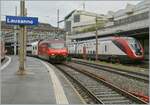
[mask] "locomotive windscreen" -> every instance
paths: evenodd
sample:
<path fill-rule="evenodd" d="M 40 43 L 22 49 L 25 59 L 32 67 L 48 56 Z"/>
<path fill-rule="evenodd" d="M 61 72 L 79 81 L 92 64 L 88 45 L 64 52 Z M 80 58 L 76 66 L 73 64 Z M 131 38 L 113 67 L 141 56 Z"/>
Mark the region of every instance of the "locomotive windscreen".
<path fill-rule="evenodd" d="M 129 44 L 135 52 L 137 55 L 141 55 L 142 54 L 141 51 L 140 42 L 138 41 L 134 38 L 128 37 L 129 38 L 125 38 L 127 39 Z"/>
<path fill-rule="evenodd" d="M 49 48 L 60 49 L 64 48 L 64 46 L 65 48 L 64 43 L 50 43 L 49 46 Z"/>
<path fill-rule="evenodd" d="M 140 49 L 140 47 L 139 43 L 136 39 L 132 38 L 129 38 L 127 39 L 129 43 L 133 49 Z"/>

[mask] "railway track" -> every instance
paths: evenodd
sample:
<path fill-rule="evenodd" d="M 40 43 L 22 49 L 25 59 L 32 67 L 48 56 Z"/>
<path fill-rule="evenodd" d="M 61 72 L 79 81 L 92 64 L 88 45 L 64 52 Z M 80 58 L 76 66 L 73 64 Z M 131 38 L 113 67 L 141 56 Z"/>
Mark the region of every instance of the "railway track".
<path fill-rule="evenodd" d="M 72 66 L 68 65 L 64 64 L 66 65 L 55 65 L 58 69 L 62 71 L 68 78 L 69 76 L 69 81 L 71 78 L 71 82 L 77 86 L 80 91 L 79 93 L 83 95 L 80 96 L 84 95 L 84 99 L 88 101 L 85 102 L 89 103 L 100 104 L 147 104 L 146 102 L 135 96 L 113 85 L 109 83 L 102 78 L 92 73 L 85 70 L 75 68 Z M 80 86 L 80 90 L 79 88 Z"/>
<path fill-rule="evenodd" d="M 85 62 L 74 60 L 73 61 L 73 62 L 79 64 L 84 65 L 98 69 L 106 71 L 117 74 L 128 77 L 134 79 L 145 82 L 145 83 L 149 83 L 149 75 L 148 74 L 144 74 L 136 72 L 125 70 L 124 70 L 120 69 L 122 70 L 114 68 L 101 65 L 91 63 Z"/>

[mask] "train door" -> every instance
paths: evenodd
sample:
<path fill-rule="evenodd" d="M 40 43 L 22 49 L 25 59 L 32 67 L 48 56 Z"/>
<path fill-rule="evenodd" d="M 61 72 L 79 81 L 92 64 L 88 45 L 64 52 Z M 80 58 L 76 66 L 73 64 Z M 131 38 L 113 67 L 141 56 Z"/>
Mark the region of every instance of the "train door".
<path fill-rule="evenodd" d="M 86 59 L 86 46 L 84 44 L 83 49 L 83 58 Z"/>

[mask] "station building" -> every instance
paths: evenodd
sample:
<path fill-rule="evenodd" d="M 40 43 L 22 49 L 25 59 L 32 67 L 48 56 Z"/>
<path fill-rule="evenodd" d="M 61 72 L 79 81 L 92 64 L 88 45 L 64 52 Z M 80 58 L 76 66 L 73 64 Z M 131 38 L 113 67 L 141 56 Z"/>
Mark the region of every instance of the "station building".
<path fill-rule="evenodd" d="M 126 5 L 126 7 L 115 12 L 113 11 L 107 11 L 109 12 L 105 15 L 99 15 L 104 17 L 103 18 L 102 20 L 105 20 L 105 24 L 100 28 L 98 30 L 98 38 L 112 36 L 118 35 L 119 36 L 129 36 L 134 37 L 140 41 L 144 49 L 145 55 L 145 60 L 149 60 L 149 8 L 150 4 L 149 0 L 144 0 L 139 3 L 135 5 L 129 4 Z M 65 30 L 69 33 L 67 37 L 67 42 L 70 42 L 75 40 L 77 41 L 91 39 L 95 39 L 95 31 L 94 29 L 90 31 L 85 32 L 83 31 L 77 30 L 77 27 L 75 31 L 74 28 L 75 26 L 71 24 L 73 21 L 74 20 L 75 20 L 77 12 L 74 11 L 68 14 L 65 18 L 66 25 L 65 26 Z M 87 27 L 85 26 L 84 28 L 84 23 L 82 26 L 82 12 L 79 12 L 78 15 L 78 21 L 75 23 L 73 24 L 78 24 L 78 27 L 81 27 L 86 29 Z M 85 17 L 84 19 L 88 21 L 87 17 L 86 19 Z M 72 21 L 70 22 L 68 26 L 68 21 Z M 95 16 L 99 16 L 97 13 Z M 85 10 L 81 10 L 79 11 L 83 11 Z M 95 19 L 93 18 L 93 22 Z M 80 15 L 80 19 L 79 17 Z"/>
<path fill-rule="evenodd" d="M 73 10 L 72 12 L 68 14 L 65 18 L 65 28 L 69 35 L 70 34 L 76 34 L 82 32 L 85 32 L 86 30 L 84 31 L 84 29 L 88 29 L 95 26 L 96 20 L 96 16 L 97 18 L 97 20 L 101 21 L 99 20 L 108 21 L 105 19 L 107 19 L 105 15 L 101 14 L 98 14 L 86 11 L 80 10 Z"/>

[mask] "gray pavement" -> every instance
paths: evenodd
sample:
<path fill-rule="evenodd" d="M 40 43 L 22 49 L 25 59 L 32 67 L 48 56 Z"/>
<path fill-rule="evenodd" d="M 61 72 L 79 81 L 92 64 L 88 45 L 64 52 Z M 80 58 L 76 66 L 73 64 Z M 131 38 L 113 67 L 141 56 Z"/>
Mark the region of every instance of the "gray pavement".
<path fill-rule="evenodd" d="M 48 76 L 47 70 L 41 63 L 38 59 L 32 58 L 27 58 L 28 64 L 27 62 L 28 68 L 27 66 L 28 74 L 29 75 L 20 76 L 16 75 L 16 71 L 18 70 L 18 57 L 12 57 L 12 60 L 10 64 L 1 72 L 2 77 L 1 98 L 1 103 L 4 104 L 54 104 L 56 103 L 54 94 L 51 80 L 49 78 L 49 74 Z"/>
<path fill-rule="evenodd" d="M 26 66 L 28 73 L 27 75 L 22 76 L 16 75 L 16 73 L 19 67 L 18 57 L 14 56 L 11 56 L 12 59 L 10 64 L 3 70 L 1 72 L 1 79 L 2 77 L 1 84 L 2 84 L 1 89 L 1 104 L 55 104 L 57 103 L 56 100 L 52 81 L 47 69 L 40 61 L 39 59 L 30 57 L 27 57 L 27 61 Z M 82 100 L 72 88 L 70 84 L 65 80 L 63 75 L 57 70 L 54 70 L 59 79 L 64 90 L 66 96 L 68 100 L 69 104 L 82 104 L 83 102 Z M 53 66 L 50 68 L 55 69 Z"/>

